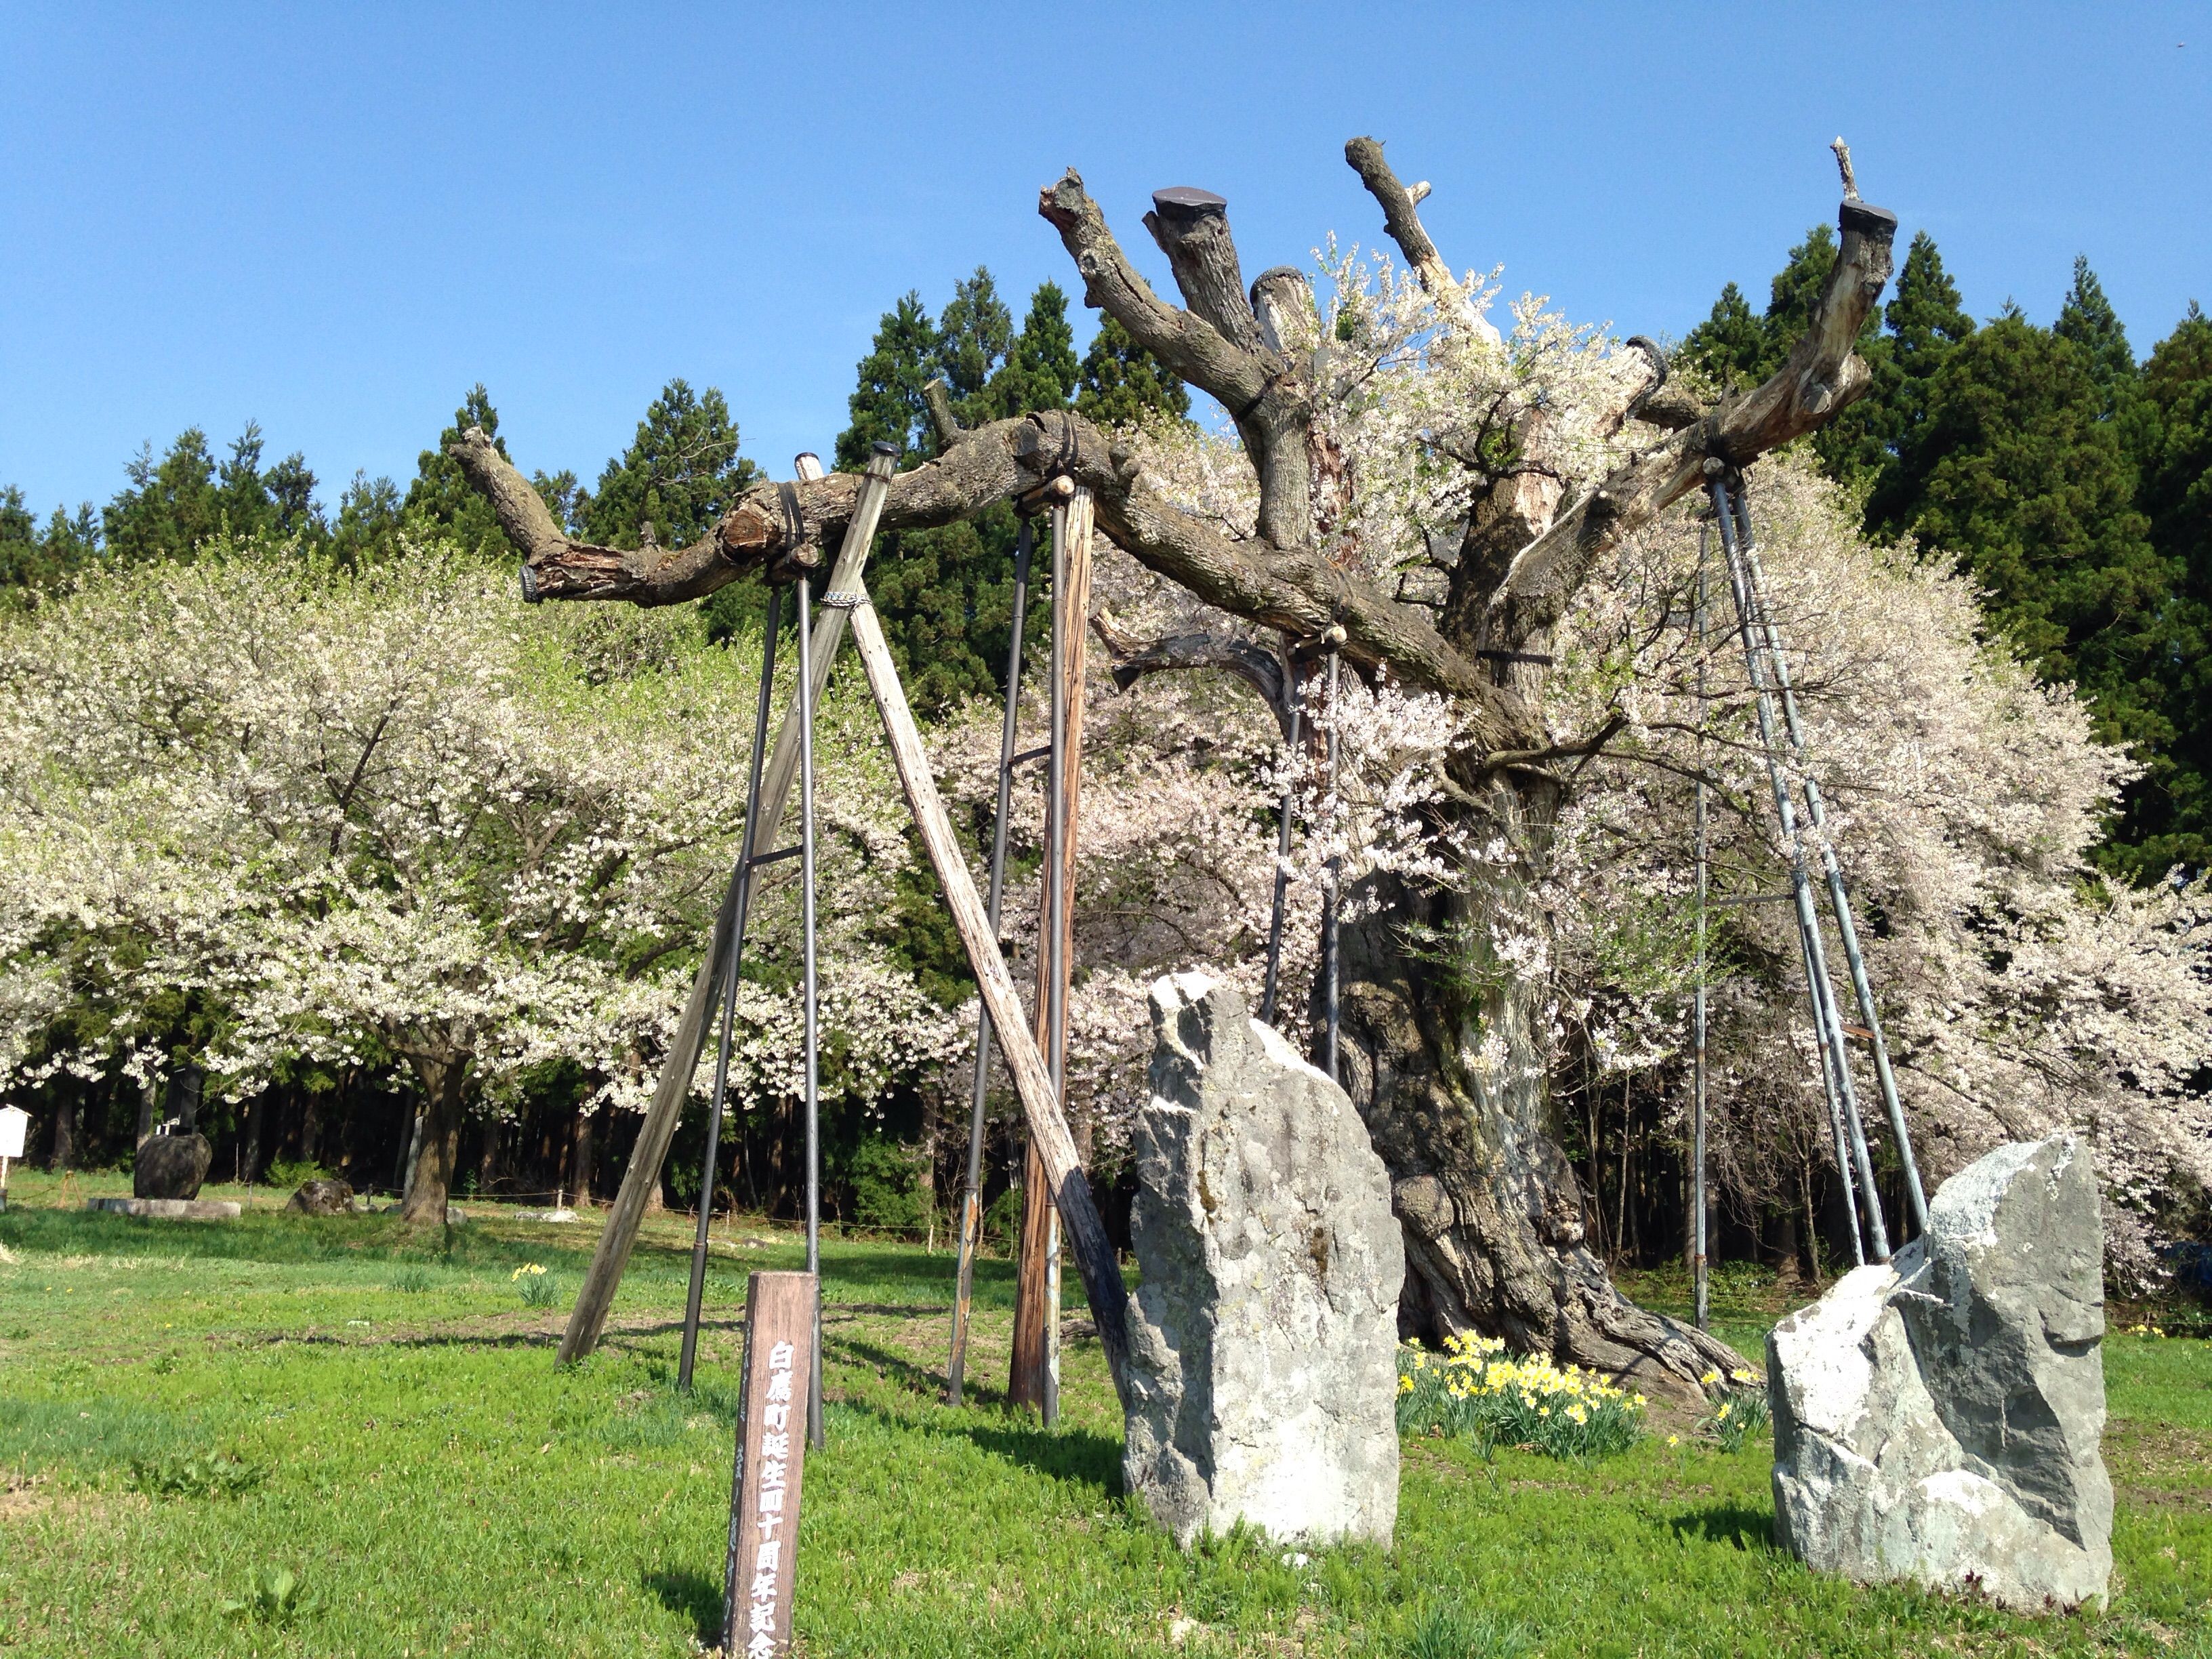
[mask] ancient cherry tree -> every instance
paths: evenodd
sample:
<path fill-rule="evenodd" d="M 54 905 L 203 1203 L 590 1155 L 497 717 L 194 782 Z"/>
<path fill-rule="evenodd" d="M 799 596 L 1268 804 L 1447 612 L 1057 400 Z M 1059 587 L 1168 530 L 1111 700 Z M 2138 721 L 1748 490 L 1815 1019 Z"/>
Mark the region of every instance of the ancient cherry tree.
<path fill-rule="evenodd" d="M 1528 318 L 1507 338 L 1483 318 L 1483 283 L 1455 278 L 1418 218 L 1427 185 L 1402 184 L 1369 137 L 1346 149 L 1411 272 L 1365 311 L 1336 295 L 1327 318 L 1307 277 L 1279 266 L 1247 284 L 1221 198 L 1194 190 L 1161 191 L 1144 222 L 1167 258 L 1185 304 L 1168 304 L 1138 274 L 1073 171 L 1039 195 L 1096 307 L 1231 416 L 1249 473 L 1231 482 L 1227 510 L 1199 501 L 1142 433 L 1105 432 L 1071 411 L 1042 412 L 962 432 L 939 410 L 941 454 L 892 481 L 884 528 L 942 526 L 1066 477 L 1092 492 L 1100 533 L 1206 609 L 1200 623 L 1154 642 L 1107 635 L 1117 660 L 1250 672 L 1255 648 L 1285 654 L 1334 642 L 1346 670 L 1366 685 L 1442 701 L 1455 736 L 1422 810 L 1438 871 L 1372 870 L 1343 933 L 1342 1076 L 1391 1175 L 1407 1253 L 1409 1298 L 1435 1328 L 1480 1330 L 1680 1396 L 1741 1360 L 1722 1343 L 1624 1299 L 1585 1239 L 1583 1198 L 1553 1129 L 1537 887 L 1571 764 L 1607 744 L 1620 720 L 1558 732 L 1545 707 L 1551 635 L 1598 562 L 1674 502 L 1824 424 L 1868 390 L 1872 374 L 1853 348 L 1891 272 L 1895 216 L 1859 200 L 1844 149 L 1840 246 L 1801 340 L 1765 383 L 1704 404 L 1669 382 L 1656 349 L 1552 331 Z M 484 434 L 471 429 L 452 450 L 526 555 L 526 584 L 536 597 L 666 605 L 700 598 L 750 572 L 827 568 L 861 488 L 854 474 L 752 488 L 694 545 L 624 550 L 574 540 Z M 1392 369 L 1416 356 L 1425 368 L 1417 389 Z"/>

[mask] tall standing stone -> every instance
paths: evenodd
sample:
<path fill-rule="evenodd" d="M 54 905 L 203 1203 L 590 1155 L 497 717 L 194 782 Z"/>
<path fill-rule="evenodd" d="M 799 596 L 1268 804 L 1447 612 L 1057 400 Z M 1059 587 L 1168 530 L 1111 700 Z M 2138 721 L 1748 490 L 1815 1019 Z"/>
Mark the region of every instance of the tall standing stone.
<path fill-rule="evenodd" d="M 1898 1252 L 1892 1264 L 1862 1267 L 1771 1332 L 1766 1346 L 1776 1448 L 1773 1483 L 1781 1541 L 1809 1565 L 1866 1582 L 1908 1578 L 1937 1589 L 1976 1589 L 2013 1608 L 2070 1607 L 2106 1595 L 2111 1568 L 2112 1489 L 2098 1449 L 2106 1412 L 2102 1370 L 2102 1232 L 2098 1187 L 2087 1150 L 2071 1135 L 1998 1148 L 1943 1185 L 1930 1206 L 1929 1234 Z"/>
<path fill-rule="evenodd" d="M 1125 1472 L 1127 1483 L 1182 1545 L 1242 1521 L 1284 1540 L 1391 1540 L 1397 1507 L 1396 1308 L 1404 1260 L 1386 1171 L 1346 1092 L 1250 1015 L 1233 988 L 1190 973 L 1159 980 L 1150 995 L 1156 1042 L 1147 1101 L 1133 1136 L 1139 1185 L 1131 1229 L 1142 1282 L 1131 1304 Z"/>

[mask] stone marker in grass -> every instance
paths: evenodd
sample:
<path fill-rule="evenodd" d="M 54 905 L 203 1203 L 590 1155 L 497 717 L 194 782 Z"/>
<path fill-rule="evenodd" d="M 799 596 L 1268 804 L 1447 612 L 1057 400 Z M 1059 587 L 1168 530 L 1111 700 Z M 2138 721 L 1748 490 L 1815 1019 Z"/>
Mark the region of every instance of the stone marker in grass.
<path fill-rule="evenodd" d="M 1930 1205 L 1928 1237 L 1845 1276 L 1820 1302 L 1786 1318 L 1767 1339 L 1768 1376 L 1775 1437 L 1774 1489 L 1780 1540 L 1808 1565 L 1865 1582 L 1905 1578 L 1936 1588 L 1980 1592 L 2012 1608 L 2070 1607 L 2105 1595 L 2111 1571 L 2112 1489 L 2099 1450 L 2104 1419 L 2102 1235 L 2098 1186 L 2086 1146 L 2065 1135 L 1998 1148 L 1945 1183 Z"/>
<path fill-rule="evenodd" d="M 212 1160 L 212 1149 L 206 1138 L 196 1133 L 155 1134 L 137 1146 L 133 1161 L 133 1196 L 141 1200 L 196 1200 Z"/>
<path fill-rule="evenodd" d="M 227 1220 L 240 1218 L 242 1206 L 232 1200 L 97 1197 L 87 1200 L 87 1210 L 152 1218 L 192 1220 Z"/>
<path fill-rule="evenodd" d="M 1139 1183 L 1131 1229 L 1142 1283 L 1131 1304 L 1125 1474 L 1128 1486 L 1182 1545 L 1242 1521 L 1284 1540 L 1391 1540 L 1398 1504 L 1396 1306 L 1405 1267 L 1387 1172 L 1345 1091 L 1254 1018 L 1231 987 L 1188 973 L 1160 980 L 1151 991 L 1156 1046 L 1133 1145 Z"/>
<path fill-rule="evenodd" d="M 303 1182 L 292 1194 L 286 1206 L 289 1210 L 311 1216 L 326 1217 L 351 1213 L 356 1194 L 349 1182 L 334 1178 L 318 1178 Z"/>

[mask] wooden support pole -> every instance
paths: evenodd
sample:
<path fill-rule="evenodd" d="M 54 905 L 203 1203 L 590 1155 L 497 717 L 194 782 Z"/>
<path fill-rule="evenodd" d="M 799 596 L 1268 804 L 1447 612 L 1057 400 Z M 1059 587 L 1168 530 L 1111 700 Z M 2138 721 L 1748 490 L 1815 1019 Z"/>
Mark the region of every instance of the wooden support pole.
<path fill-rule="evenodd" d="M 565 1328 L 556 1363 L 564 1365 L 586 1356 L 596 1347 L 648 1203 L 657 1194 L 662 1168 L 702 1054 L 709 1015 L 737 932 L 740 884 L 733 873 L 671 1046 L 621 1186 Z M 834 568 L 832 583 L 842 590 L 857 590 L 896 463 L 896 450 L 880 445 L 871 463 Z M 762 832 L 756 841 L 756 852 L 771 851 L 797 774 L 799 754 L 797 722 L 787 709 L 760 802 Z M 827 610 L 817 623 L 812 643 L 817 689 L 845 632 L 844 612 Z M 700 1201 L 709 1202 L 710 1186 L 705 1186 Z"/>
<path fill-rule="evenodd" d="M 1024 1021 L 1020 1001 L 929 768 L 929 763 L 878 623 L 863 593 L 851 611 L 851 630 L 884 726 L 903 790 L 1001 1043 L 1003 1054 L 1078 1266 L 1117 1391 L 1126 1388 L 1127 1294 L 1113 1251 L 1041 1053 Z"/>
<path fill-rule="evenodd" d="M 1066 1007 L 1073 958 L 1074 878 L 1079 811 L 1084 675 L 1085 671 L 1093 503 L 1089 490 L 1077 488 L 1065 505 L 1054 507 L 1054 569 L 1052 695 L 1057 702 L 1052 730 L 1060 742 L 1056 798 L 1048 799 L 1048 842 L 1058 836 L 1060 890 L 1056 907 L 1042 893 L 1035 1006 L 1036 1041 L 1047 1055 L 1056 1092 L 1065 1098 Z M 1026 1154 L 1009 1403 L 1036 1408 L 1048 1425 L 1057 1420 L 1060 1362 L 1060 1221 L 1034 1147 Z M 1048 948 L 1048 927 L 1058 932 L 1058 950 Z"/>

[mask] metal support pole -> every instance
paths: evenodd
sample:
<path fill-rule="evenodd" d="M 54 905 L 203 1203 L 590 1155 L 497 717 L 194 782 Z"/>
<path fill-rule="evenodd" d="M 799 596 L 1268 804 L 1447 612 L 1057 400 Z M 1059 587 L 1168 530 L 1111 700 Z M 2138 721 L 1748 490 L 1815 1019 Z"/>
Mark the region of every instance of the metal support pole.
<path fill-rule="evenodd" d="M 1875 998 L 1837 854 L 1826 834 L 1824 797 L 1805 762 L 1807 748 L 1778 630 L 1766 603 L 1763 571 L 1758 556 L 1746 494 L 1740 486 L 1734 497 L 1738 545 L 1745 564 L 1747 587 L 1762 630 L 1779 693 L 1786 732 L 1800 775 L 1808 815 L 1820 844 L 1826 882 L 1859 1008 L 1870 1038 L 1875 1069 L 1885 1110 L 1905 1178 L 1906 1190 L 1918 1231 L 1926 1233 L 1927 1205 Z"/>
<path fill-rule="evenodd" d="M 946 1397 L 949 1405 L 961 1404 L 972 1298 L 974 1267 L 980 1243 L 986 1101 L 993 1028 L 987 1004 L 979 1012 L 967 1162 Z M 987 913 L 994 939 L 998 938 L 1002 900 L 1029 583 L 1033 554 L 1033 522 L 1026 518 L 1021 523 L 1017 547 L 1001 744 Z"/>
<path fill-rule="evenodd" d="M 1775 709 L 1744 566 L 1740 559 L 1727 483 L 1717 475 L 1709 481 L 1757 713 L 1772 793 L 1784 839 L 1790 853 L 1792 889 L 1814 1021 L 1826 1083 L 1839 1176 L 1848 1198 L 1853 1193 L 1854 1169 L 1876 1261 L 1890 1259 L 1886 1231 L 1857 1110 L 1854 1086 L 1812 893 L 1804 837 L 1797 820 L 1783 763 Z M 1848 1202 L 1856 1262 L 1865 1261 L 1868 1239 L 1861 1234 L 1858 1203 Z"/>
<path fill-rule="evenodd" d="M 1328 864 L 1328 881 L 1324 894 L 1323 938 L 1324 1017 L 1323 1069 L 1332 1080 L 1340 1082 L 1339 1055 L 1340 1021 L 1340 897 L 1338 885 L 1341 872 L 1341 858 L 1332 855 Z M 1327 694 L 1329 724 L 1327 737 L 1327 760 L 1329 790 L 1334 793 L 1339 789 L 1340 741 L 1338 726 L 1340 668 L 1339 654 L 1332 649 L 1328 659 Z"/>
<path fill-rule="evenodd" d="M 807 1404 L 807 1431 L 810 1445 L 817 1451 L 824 1446 L 819 1232 L 820 1159 L 816 927 L 816 853 L 813 747 L 815 702 L 811 644 L 811 575 L 801 574 L 797 585 L 797 623 L 800 745 L 799 770 L 803 979 L 802 988 L 806 1176 L 806 1271 L 816 1277 L 812 1349 Z"/>
<path fill-rule="evenodd" d="M 1705 779 L 1708 688 L 1706 657 L 1707 537 L 1702 529 L 1693 622 L 1698 653 L 1696 676 L 1698 703 L 1697 763 L 1694 802 L 1695 933 L 1695 979 L 1692 1014 L 1692 1129 L 1693 1148 L 1692 1240 L 1693 1311 L 1696 1328 L 1702 1332 L 1709 1329 L 1709 1262 L 1707 1175 L 1707 920 L 1709 842 L 1707 787 Z"/>
<path fill-rule="evenodd" d="M 1281 952 L 1290 878 L 1287 866 L 1291 842 L 1295 796 L 1294 771 L 1302 726 L 1301 674 L 1296 649 L 1285 651 L 1285 693 L 1288 704 L 1285 743 L 1285 777 L 1279 817 L 1277 857 L 1261 1022 L 1273 1024 L 1279 996 Z"/>
<path fill-rule="evenodd" d="M 736 997 L 758 837 L 760 795 L 781 607 L 781 589 L 770 588 L 765 620 L 762 665 L 748 775 L 744 823 L 734 880 L 737 886 L 735 919 L 720 992 L 721 1011 L 715 1067 L 679 1362 L 678 1390 L 688 1393 L 691 1389 L 703 1295 L 714 1186 L 725 1106 Z"/>

